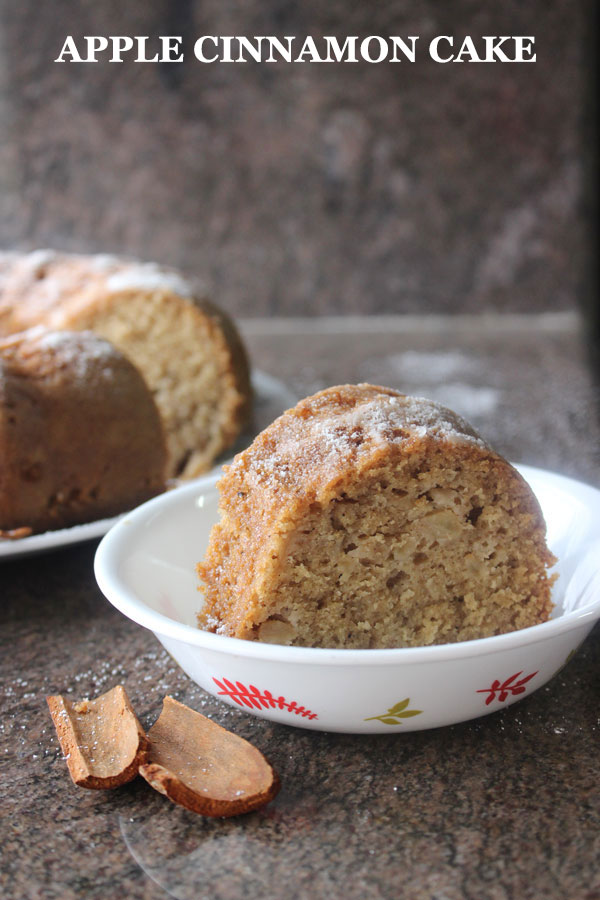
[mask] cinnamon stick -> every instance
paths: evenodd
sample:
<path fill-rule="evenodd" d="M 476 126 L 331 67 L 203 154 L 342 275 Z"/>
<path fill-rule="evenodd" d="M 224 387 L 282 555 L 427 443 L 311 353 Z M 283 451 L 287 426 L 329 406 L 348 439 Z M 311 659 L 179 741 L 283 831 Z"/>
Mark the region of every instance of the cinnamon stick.
<path fill-rule="evenodd" d="M 140 773 L 150 785 L 176 803 L 194 812 L 207 816 L 231 816 L 249 812 L 269 802 L 278 792 L 280 785 L 278 776 L 264 757 L 253 745 L 168 696 L 164 699 L 162 713 L 148 734 L 150 742 L 148 761 L 139 768 Z"/>
<path fill-rule="evenodd" d="M 60 695 L 50 696 L 46 698 L 72 780 L 77 786 L 94 789 L 114 788 L 131 780 L 137 775 L 139 766 L 147 760 L 148 740 L 135 714 L 123 686 L 119 685 L 93 700 L 71 701 Z"/>

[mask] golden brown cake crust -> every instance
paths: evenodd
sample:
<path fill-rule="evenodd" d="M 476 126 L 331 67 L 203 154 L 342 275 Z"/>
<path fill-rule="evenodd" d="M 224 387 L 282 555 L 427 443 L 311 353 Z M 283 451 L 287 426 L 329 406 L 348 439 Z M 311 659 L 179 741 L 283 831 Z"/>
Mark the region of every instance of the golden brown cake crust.
<path fill-rule="evenodd" d="M 462 640 L 536 623 L 548 617 L 551 606 L 546 566 L 553 561 L 544 544 L 545 527 L 537 500 L 518 472 L 488 446 L 463 419 L 431 401 L 407 397 L 391 389 L 364 384 L 333 387 L 304 400 L 273 423 L 229 466 L 219 485 L 221 521 L 214 527 L 205 559 L 197 568 L 205 586 L 206 604 L 199 618 L 202 627 L 237 637 L 316 646 L 394 646 Z M 488 578 L 485 590 L 496 598 L 484 617 L 478 608 L 482 605 L 463 570 L 473 569 L 472 581 Z M 492 564 L 497 530 L 510 532 L 510 549 Z M 352 607 L 357 614 L 348 629 L 338 625 Z M 444 608 L 448 593 L 455 602 L 451 616 Z M 421 606 L 413 623 L 406 615 L 416 604 Z M 306 617 L 301 607 L 314 604 L 313 619 Z M 531 563 L 521 560 L 519 544 L 527 549 Z M 394 633 L 389 622 L 406 619 Z M 510 585 L 521 584 L 520 602 Z M 459 554 L 453 567 L 449 563 L 452 553 Z"/>
<path fill-rule="evenodd" d="M 242 341 L 231 319 L 203 296 L 198 286 L 173 270 L 150 263 L 140 263 L 108 255 L 85 256 L 42 250 L 28 254 L 0 253 L 0 335 L 8 335 L 35 326 L 61 330 L 91 330 L 111 341 L 139 368 L 155 398 L 165 428 L 169 458 L 169 476 L 193 477 L 209 469 L 218 455 L 231 445 L 250 417 L 252 402 L 248 360 Z"/>
<path fill-rule="evenodd" d="M 38 327 L 0 341 L 0 530 L 30 527 L 35 532 L 59 528 L 112 515 L 131 508 L 165 489 L 166 449 L 158 412 L 148 389 L 137 369 L 110 343 L 89 332 L 50 332 Z"/>

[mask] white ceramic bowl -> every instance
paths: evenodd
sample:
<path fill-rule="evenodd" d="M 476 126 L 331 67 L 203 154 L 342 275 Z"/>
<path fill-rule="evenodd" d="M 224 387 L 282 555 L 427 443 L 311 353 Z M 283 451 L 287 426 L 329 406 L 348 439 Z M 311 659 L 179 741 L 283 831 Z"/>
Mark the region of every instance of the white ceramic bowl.
<path fill-rule="evenodd" d="M 321 730 L 359 733 L 420 730 L 456 723 L 496 711 L 528 695 L 552 678 L 580 645 L 600 615 L 600 491 L 558 475 L 523 466 L 519 468 L 540 500 L 547 521 L 549 546 L 559 559 L 559 578 L 554 590 L 555 616 L 546 623 L 506 635 L 460 643 L 419 648 L 376 650 L 336 650 L 288 647 L 240 640 L 204 632 L 195 627 L 196 614 L 202 602 L 194 567 L 203 556 L 212 524 L 216 521 L 218 496 L 214 475 L 155 498 L 121 519 L 102 540 L 95 559 L 95 572 L 100 589 L 117 609 L 153 633 L 187 674 L 206 691 L 253 714 L 290 725 Z"/>

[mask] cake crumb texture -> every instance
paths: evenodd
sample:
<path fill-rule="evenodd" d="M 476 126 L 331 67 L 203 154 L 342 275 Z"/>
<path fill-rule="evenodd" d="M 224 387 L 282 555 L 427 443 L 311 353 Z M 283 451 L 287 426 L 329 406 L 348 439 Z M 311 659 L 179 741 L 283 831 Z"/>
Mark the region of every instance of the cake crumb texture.
<path fill-rule="evenodd" d="M 545 544 L 545 525 L 538 502 L 522 476 L 457 415 L 432 401 L 406 396 L 387 388 L 363 384 L 332 387 L 304 400 L 273 423 L 227 469 L 220 483 L 220 522 L 213 528 L 205 558 L 198 566 L 206 603 L 199 615 L 199 627 L 232 637 L 298 646 L 341 648 L 386 648 L 431 645 L 485 637 L 524 628 L 547 620 L 552 608 L 550 567 L 555 561 Z"/>

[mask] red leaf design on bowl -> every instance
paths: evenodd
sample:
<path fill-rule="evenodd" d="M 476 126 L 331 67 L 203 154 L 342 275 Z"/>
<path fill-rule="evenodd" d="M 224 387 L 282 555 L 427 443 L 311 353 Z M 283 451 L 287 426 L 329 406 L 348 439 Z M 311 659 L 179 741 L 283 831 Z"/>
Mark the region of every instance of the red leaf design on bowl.
<path fill-rule="evenodd" d="M 493 700 L 498 699 L 499 702 L 505 702 L 509 696 L 515 696 L 524 693 L 526 689 L 525 685 L 537 674 L 537 670 L 529 675 L 519 679 L 522 670 L 508 677 L 502 682 L 498 679 L 494 680 L 489 688 L 481 689 L 476 690 L 479 693 L 487 693 L 488 695 L 485 701 L 485 705 L 489 705 Z"/>
<path fill-rule="evenodd" d="M 219 689 L 218 694 L 230 697 L 237 705 L 251 709 L 281 709 L 310 720 L 318 719 L 318 715 L 293 700 L 289 701 L 283 696 L 274 696 L 268 689 L 260 690 L 254 685 L 247 686 L 238 681 L 234 683 L 226 678 L 218 679 L 213 676 L 213 680 Z"/>

